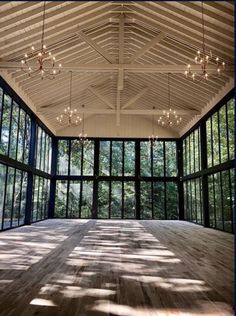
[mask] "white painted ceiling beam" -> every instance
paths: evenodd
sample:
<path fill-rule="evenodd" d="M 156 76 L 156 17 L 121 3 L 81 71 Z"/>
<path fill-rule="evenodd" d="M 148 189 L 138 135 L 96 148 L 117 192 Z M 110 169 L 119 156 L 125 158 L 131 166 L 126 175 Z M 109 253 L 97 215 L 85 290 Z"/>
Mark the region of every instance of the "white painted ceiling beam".
<path fill-rule="evenodd" d="M 115 71 L 122 69 L 132 72 L 169 73 L 183 73 L 186 69 L 186 65 L 161 65 L 149 64 L 145 65 L 141 64 L 94 64 L 93 63 L 89 64 L 76 64 L 68 63 L 64 64 L 61 70 L 64 71 L 77 71 L 81 72 L 85 71 L 90 72 L 110 72 Z M 21 62 L 14 62 L 0 61 L 0 69 L 10 70 L 14 70 L 21 69 Z M 202 71 L 201 66 L 192 64 L 191 68 L 194 72 L 201 73 Z M 226 73 L 232 73 L 233 76 L 234 66 L 231 65 L 226 67 Z M 208 71 L 210 72 L 215 71 L 216 67 L 213 65 L 208 65 Z M 59 67 L 55 65 L 55 69 L 59 69 Z M 49 69 L 49 67 L 45 66 L 45 69 Z"/>
<path fill-rule="evenodd" d="M 148 115 L 146 116 L 153 115 L 163 115 L 163 110 L 151 109 L 146 110 L 138 109 L 130 109 L 126 110 L 120 109 L 120 114 L 123 115 Z M 79 113 L 83 114 L 89 114 L 112 115 L 116 115 L 117 112 L 116 109 L 105 109 L 85 108 L 87 109 L 80 108 L 79 111 Z M 187 110 L 176 110 L 176 114 L 179 115 L 183 116 L 186 115 L 200 115 L 201 112 L 196 110 L 186 109 Z"/>
<path fill-rule="evenodd" d="M 97 90 L 90 86 L 87 89 L 94 95 L 107 105 L 109 108 L 114 109 L 114 105 L 108 100 L 107 99 L 106 97 L 100 94 Z"/>
<path fill-rule="evenodd" d="M 146 93 L 149 89 L 150 88 L 146 87 L 143 89 L 137 94 L 130 99 L 122 108 L 122 110 L 132 105 Z"/>
<path fill-rule="evenodd" d="M 140 49 L 137 53 L 133 55 L 129 61 L 131 63 L 132 63 L 141 56 L 145 54 L 150 48 L 154 46 L 162 40 L 165 36 L 166 35 L 162 32 L 159 33 L 159 34 L 145 45 L 144 45 L 142 49 Z"/>
<path fill-rule="evenodd" d="M 81 39 L 85 42 L 90 46 L 106 60 L 110 63 L 114 63 L 114 62 L 111 56 L 110 56 L 105 52 L 101 46 L 96 43 L 90 38 L 82 31 L 78 31 L 77 33 Z"/>

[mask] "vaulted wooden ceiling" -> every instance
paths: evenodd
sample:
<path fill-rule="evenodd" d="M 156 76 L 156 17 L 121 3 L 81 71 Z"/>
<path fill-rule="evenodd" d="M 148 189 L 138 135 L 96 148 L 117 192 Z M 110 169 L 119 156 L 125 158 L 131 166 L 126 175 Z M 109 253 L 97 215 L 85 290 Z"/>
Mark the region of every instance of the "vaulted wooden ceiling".
<path fill-rule="evenodd" d="M 92 136 L 97 136 L 92 128 L 94 121 L 105 126 L 108 121 L 113 122 L 108 129 L 115 125 L 119 129 L 125 129 L 129 134 L 126 124 L 136 118 L 137 129 L 142 129 L 142 122 L 150 122 L 154 112 L 156 121 L 160 113 L 169 107 L 168 92 L 168 75 L 170 82 L 171 107 L 184 117 L 179 127 L 167 128 L 173 130 L 172 136 L 180 135 L 204 114 L 205 109 L 234 86 L 233 74 L 234 54 L 234 3 L 227 1 L 204 1 L 205 38 L 207 49 L 226 63 L 226 70 L 220 77 L 210 76 L 208 81 L 194 82 L 185 78 L 184 73 L 187 63 L 193 65 L 196 52 L 202 46 L 202 17 L 200 1 L 185 1 L 181 2 L 167 1 L 132 1 L 128 2 L 108 1 L 90 1 L 86 2 L 62 1 L 46 1 L 45 43 L 55 56 L 58 63 L 62 63 L 62 73 L 53 80 L 41 80 L 40 76 L 31 79 L 20 68 L 20 62 L 25 53 L 29 52 L 31 45 L 40 48 L 42 26 L 43 2 L 20 1 L 0 2 L 0 71 L 4 78 L 17 89 L 36 113 L 52 131 L 58 135 L 65 133 L 69 136 L 76 133 L 73 128 L 65 129 L 58 125 L 56 118 L 69 103 L 69 71 L 73 72 L 72 103 L 81 113 L 84 104 L 84 112 Z M 209 64 L 209 69 L 215 69 L 213 64 Z M 117 136 L 110 131 L 107 136 Z M 143 128 L 143 137 L 148 131 Z"/>

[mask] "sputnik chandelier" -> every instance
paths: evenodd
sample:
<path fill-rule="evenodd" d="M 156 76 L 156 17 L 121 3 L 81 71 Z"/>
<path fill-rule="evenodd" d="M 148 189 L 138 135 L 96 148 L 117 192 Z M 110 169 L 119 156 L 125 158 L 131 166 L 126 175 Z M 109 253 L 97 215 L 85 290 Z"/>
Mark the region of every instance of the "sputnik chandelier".
<path fill-rule="evenodd" d="M 170 85 L 170 75 L 168 72 L 168 104 L 169 110 L 163 110 L 163 116 L 160 116 L 157 122 L 158 122 L 158 124 L 164 127 L 168 127 L 177 126 L 181 123 L 182 119 L 183 118 L 178 115 L 177 115 L 176 111 L 171 108 L 171 104 Z"/>
<path fill-rule="evenodd" d="M 69 106 L 64 109 L 63 114 L 62 114 L 56 118 L 56 119 L 60 125 L 68 125 L 66 126 L 78 125 L 82 120 L 82 118 L 78 115 L 77 114 L 77 109 L 72 109 L 72 71 L 70 71 L 70 83 L 69 102 Z"/>
<path fill-rule="evenodd" d="M 201 66 L 201 72 L 199 73 L 192 71 L 191 66 L 189 63 L 187 66 L 187 70 L 185 70 L 185 74 L 186 78 L 190 78 L 194 81 L 199 82 L 204 79 L 204 80 L 208 80 L 209 76 L 213 74 L 217 74 L 218 76 L 222 73 L 221 72 L 225 70 L 225 62 L 220 60 L 218 56 L 213 56 L 212 51 L 207 52 L 206 49 L 205 40 L 204 19 L 203 5 L 203 1 L 201 2 L 202 16 L 202 50 L 198 50 L 196 55 L 194 59 L 195 63 L 196 64 Z M 211 72 L 207 71 L 207 67 L 209 63 L 215 65 L 215 71 Z"/>
<path fill-rule="evenodd" d="M 56 65 L 56 60 L 55 58 L 50 51 L 48 51 L 45 44 L 44 44 L 45 22 L 46 5 L 46 1 L 44 1 L 43 16 L 42 35 L 41 42 L 41 46 L 40 50 L 36 50 L 34 45 L 31 46 L 31 51 L 29 54 L 25 54 L 23 59 L 21 61 L 21 69 L 31 77 L 35 77 L 39 75 L 41 76 L 41 79 L 47 78 L 48 79 L 54 79 L 56 75 L 57 75 L 61 72 L 61 68 L 62 66 L 60 63 L 57 68 Z"/>
<path fill-rule="evenodd" d="M 155 136 L 154 123 L 155 125 L 154 118 L 154 113 L 152 116 L 152 134 L 148 137 L 149 139 L 149 145 L 151 146 L 156 144 L 158 140 L 158 136 L 156 134 Z M 153 107 L 153 110 L 155 110 L 155 107 Z"/>
<path fill-rule="evenodd" d="M 84 111 L 83 111 L 82 118 L 82 130 L 80 134 L 78 135 L 79 139 L 78 140 L 79 144 L 85 146 L 85 145 L 89 145 L 91 141 L 89 139 L 88 141 L 87 135 L 84 131 Z M 84 110 L 84 105 L 82 105 L 82 107 Z"/>

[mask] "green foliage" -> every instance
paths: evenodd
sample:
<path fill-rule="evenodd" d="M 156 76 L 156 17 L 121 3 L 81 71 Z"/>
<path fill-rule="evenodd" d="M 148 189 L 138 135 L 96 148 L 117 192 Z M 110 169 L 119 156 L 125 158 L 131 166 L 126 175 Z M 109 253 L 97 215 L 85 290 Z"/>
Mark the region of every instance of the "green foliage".
<path fill-rule="evenodd" d="M 59 140 L 58 143 L 58 148 L 57 167 L 57 174 L 62 175 L 67 175 L 69 170 L 69 141 L 67 140 Z"/>
<path fill-rule="evenodd" d="M 99 144 L 100 148 L 99 149 L 99 175 L 105 176 L 109 176 L 110 174 L 110 154 L 111 142 L 109 141 L 100 141 Z"/>
<path fill-rule="evenodd" d="M 177 175 L 177 155 L 176 142 L 166 141 L 165 144 L 165 155 L 166 165 L 165 176 L 170 177 L 178 176 Z"/>
<path fill-rule="evenodd" d="M 197 179 L 192 179 L 184 182 L 184 195 L 185 205 L 184 203 L 185 218 L 190 221 L 193 222 L 197 223 L 202 224 L 203 211 L 202 208 L 202 201 L 201 182 L 201 178 L 195 178 Z"/>
<path fill-rule="evenodd" d="M 124 218 L 131 218 L 129 219 L 135 218 L 136 214 L 136 210 L 135 209 L 136 205 L 135 200 L 135 182 L 127 181 L 129 182 L 124 182 L 124 195 L 123 193 L 124 199 L 124 207 L 123 211 L 124 215 Z"/>
<path fill-rule="evenodd" d="M 135 174 L 135 142 L 133 141 L 125 141 L 124 144 L 124 176 L 134 176 Z"/>
<path fill-rule="evenodd" d="M 201 156 L 200 135 L 200 128 L 197 128 L 188 136 L 184 139 L 183 144 L 183 169 L 184 175 L 187 175 L 200 171 L 201 167 Z"/>
<path fill-rule="evenodd" d="M 111 184 L 111 205 L 110 207 L 111 213 L 110 217 L 113 218 L 121 218 L 122 202 L 122 182 L 114 181 L 112 181 Z"/>
<path fill-rule="evenodd" d="M 212 175 L 208 176 L 208 182 L 209 202 L 210 224 L 211 227 L 216 228 L 230 232 L 234 231 L 233 230 L 233 219 L 234 197 L 234 169 L 231 169 L 216 173 Z"/>
<path fill-rule="evenodd" d="M 49 196 L 49 191 L 50 183 L 48 179 L 42 177 L 36 176 L 34 176 L 33 197 L 32 213 L 31 218 L 31 222 L 34 222 L 39 220 L 46 219 L 48 216 Z"/>
<path fill-rule="evenodd" d="M 100 218 L 109 218 L 109 198 L 110 182 L 106 181 L 99 181 L 98 188 L 98 202 L 97 217 Z"/>
<path fill-rule="evenodd" d="M 27 177 L 27 173 L 11 167 L 7 167 L 1 164 L 0 165 L 0 216 L 1 214 L 0 220 L 0 224 L 2 224 L 2 216 L 4 212 L 3 224 L 3 228 L 5 229 L 10 227 L 14 227 L 24 223 L 25 215 L 26 199 Z M 4 192 L 6 192 L 5 199 L 5 206 L 4 203 Z M 4 204 L 4 209 L 2 208 Z"/>

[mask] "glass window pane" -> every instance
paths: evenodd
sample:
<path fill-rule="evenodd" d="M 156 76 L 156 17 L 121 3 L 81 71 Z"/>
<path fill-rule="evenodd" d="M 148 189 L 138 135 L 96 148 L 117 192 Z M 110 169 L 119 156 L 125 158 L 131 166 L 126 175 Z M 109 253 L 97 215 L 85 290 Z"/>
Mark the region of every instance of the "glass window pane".
<path fill-rule="evenodd" d="M 18 221 L 20 210 L 21 191 L 21 172 L 20 170 L 16 170 L 15 175 L 15 182 L 13 199 L 13 203 L 12 218 L 12 226 L 18 226 Z"/>
<path fill-rule="evenodd" d="M 21 178 L 22 183 L 21 188 L 21 201 L 20 208 L 19 221 L 19 225 L 23 225 L 25 221 L 26 203 L 27 186 L 28 182 L 28 176 L 27 172 L 22 172 L 22 180 Z"/>
<path fill-rule="evenodd" d="M 30 139 L 31 133 L 31 120 L 29 116 L 30 115 L 26 115 L 26 128 L 25 133 L 24 150 L 24 163 L 27 164 L 28 164 L 29 158 Z"/>
<path fill-rule="evenodd" d="M 121 141 L 112 141 L 112 176 L 122 176 L 123 162 L 123 142 Z"/>
<path fill-rule="evenodd" d="M 234 156 L 235 134 L 235 124 L 234 120 L 235 114 L 235 103 L 234 98 L 230 100 L 227 105 L 228 111 L 228 126 L 229 144 L 229 151 L 230 159 L 234 159 L 235 158 Z"/>
<path fill-rule="evenodd" d="M 165 196 L 164 182 L 154 182 L 153 185 L 153 207 L 154 219 L 165 219 L 165 208 L 164 204 Z"/>
<path fill-rule="evenodd" d="M 112 182 L 111 183 L 111 218 L 121 218 L 122 204 L 122 182 L 114 181 Z"/>
<path fill-rule="evenodd" d="M 212 151 L 212 142 L 211 125 L 211 118 L 209 118 L 206 123 L 207 142 L 207 159 L 208 167 L 212 167 L 212 160 L 213 156 Z"/>
<path fill-rule="evenodd" d="M 197 179 L 196 180 L 196 199 L 197 215 L 197 223 L 202 224 L 203 224 L 202 219 L 203 219 L 202 208 L 202 202 L 201 198 L 202 196 L 202 192 L 201 179 L 199 178 Z"/>
<path fill-rule="evenodd" d="M 80 181 L 70 181 L 69 189 L 68 202 L 68 217 L 71 218 L 79 218 L 80 208 L 80 191 L 81 185 Z"/>
<path fill-rule="evenodd" d="M 106 181 L 99 181 L 98 186 L 98 202 L 97 217 L 100 218 L 109 218 L 109 197 L 110 183 Z"/>
<path fill-rule="evenodd" d="M 94 141 L 90 141 L 88 144 L 84 145 L 83 150 L 83 175 L 93 175 L 94 173 Z"/>
<path fill-rule="evenodd" d="M 69 158 L 69 141 L 65 140 L 59 140 L 58 143 L 58 154 L 57 169 L 57 173 L 60 175 L 66 175 L 68 174 Z"/>
<path fill-rule="evenodd" d="M 160 141 L 153 143 L 153 176 L 157 176 L 160 177 L 164 176 L 164 142 Z"/>
<path fill-rule="evenodd" d="M 0 228 L 1 230 L 2 220 L 3 211 L 4 197 L 5 188 L 6 176 L 6 166 L 2 164 L 0 164 Z"/>
<path fill-rule="evenodd" d="M 134 219 L 136 215 L 136 211 L 135 206 L 136 208 L 135 197 L 135 182 L 134 182 L 128 181 L 130 182 L 124 182 L 124 218 L 127 218 Z"/>
<path fill-rule="evenodd" d="M 135 174 L 135 142 L 133 141 L 124 141 L 124 176 L 134 176 Z"/>
<path fill-rule="evenodd" d="M 230 172 L 231 189 L 231 196 L 232 206 L 231 204 L 232 209 L 233 219 L 233 223 L 232 227 L 233 231 L 232 232 L 234 231 L 235 215 L 235 169 L 231 169 Z"/>
<path fill-rule="evenodd" d="M 31 221 L 32 222 L 33 222 L 37 221 L 37 217 L 38 203 L 39 186 L 39 178 L 38 176 L 34 176 L 33 194 L 32 208 Z"/>
<path fill-rule="evenodd" d="M 55 217 L 66 217 L 66 213 L 67 195 L 67 188 L 68 182 L 66 181 L 57 181 L 56 184 L 55 204 Z"/>
<path fill-rule="evenodd" d="M 221 187 L 220 176 L 220 172 L 215 174 L 214 175 L 215 195 L 215 201 L 216 219 L 216 228 L 223 229 L 222 211 L 222 204 Z"/>
<path fill-rule="evenodd" d="M 25 137 L 25 112 L 21 109 L 20 108 L 20 113 L 19 130 L 18 140 L 17 153 L 17 160 L 21 162 L 22 162 L 23 158 L 24 139 Z"/>
<path fill-rule="evenodd" d="M 71 150 L 70 167 L 70 175 L 81 175 L 81 164 L 82 148 L 80 144 L 77 140 L 72 140 L 71 143 Z"/>
<path fill-rule="evenodd" d="M 177 163 L 176 146 L 176 142 L 170 142 L 166 141 L 165 144 L 165 150 L 166 168 L 166 176 L 168 177 L 172 177 L 177 176 Z"/>
<path fill-rule="evenodd" d="M 230 232 L 232 232 L 232 214 L 231 201 L 230 182 L 230 170 L 228 170 L 223 172 L 222 173 L 222 181 L 223 199 L 223 208 L 224 214 L 223 212 L 224 224 L 224 230 Z"/>
<path fill-rule="evenodd" d="M 3 228 L 5 229 L 10 227 L 11 225 L 12 206 L 13 202 L 13 193 L 14 181 L 14 177 L 15 169 L 10 167 L 8 167 L 7 183 L 5 201 L 4 220 L 4 224 Z"/>
<path fill-rule="evenodd" d="M 93 181 L 83 181 L 82 186 L 82 192 L 81 211 L 81 218 L 91 218 L 92 216 L 93 197 Z"/>
<path fill-rule="evenodd" d="M 109 176 L 110 174 L 110 141 L 100 141 L 99 144 L 100 144 L 99 157 L 99 174 L 103 176 Z"/>
<path fill-rule="evenodd" d="M 219 115 L 220 133 L 220 145 L 221 163 L 222 163 L 226 162 L 228 159 L 227 138 L 227 134 L 226 117 L 226 107 L 224 104 L 219 111 Z"/>
<path fill-rule="evenodd" d="M 140 170 L 141 176 L 151 176 L 151 148 L 149 142 L 145 141 L 147 142 L 140 142 L 140 164 L 141 172 Z"/>
<path fill-rule="evenodd" d="M 1 121 L 2 126 L 0 144 L 0 153 L 4 155 L 8 155 L 9 137 L 10 122 L 11 112 L 11 104 L 12 100 L 8 95 L 4 94 L 3 101 L 3 106 L 2 123 Z"/>
<path fill-rule="evenodd" d="M 18 143 L 17 139 L 18 135 L 18 127 L 19 113 L 19 109 L 18 105 L 14 102 L 13 103 L 12 115 L 11 130 L 10 146 L 9 153 L 9 157 L 13 159 L 16 159 L 17 143 Z"/>
<path fill-rule="evenodd" d="M 211 176 L 208 176 L 208 186 L 209 204 L 209 213 L 210 227 L 215 227 L 215 205 L 214 194 L 214 190 L 213 175 L 209 175 Z"/>
<path fill-rule="evenodd" d="M 167 219 L 171 220 L 178 219 L 178 196 L 177 183 L 173 182 L 166 182 L 166 203 Z"/>
<path fill-rule="evenodd" d="M 143 219 L 151 219 L 152 217 L 152 182 L 146 182 L 142 181 L 140 184 L 140 218 Z"/>
<path fill-rule="evenodd" d="M 219 156 L 219 142 L 218 125 L 218 113 L 216 112 L 212 117 L 212 134 L 213 138 L 212 139 L 214 147 L 214 151 L 213 156 L 214 165 L 218 165 L 220 163 Z"/>

